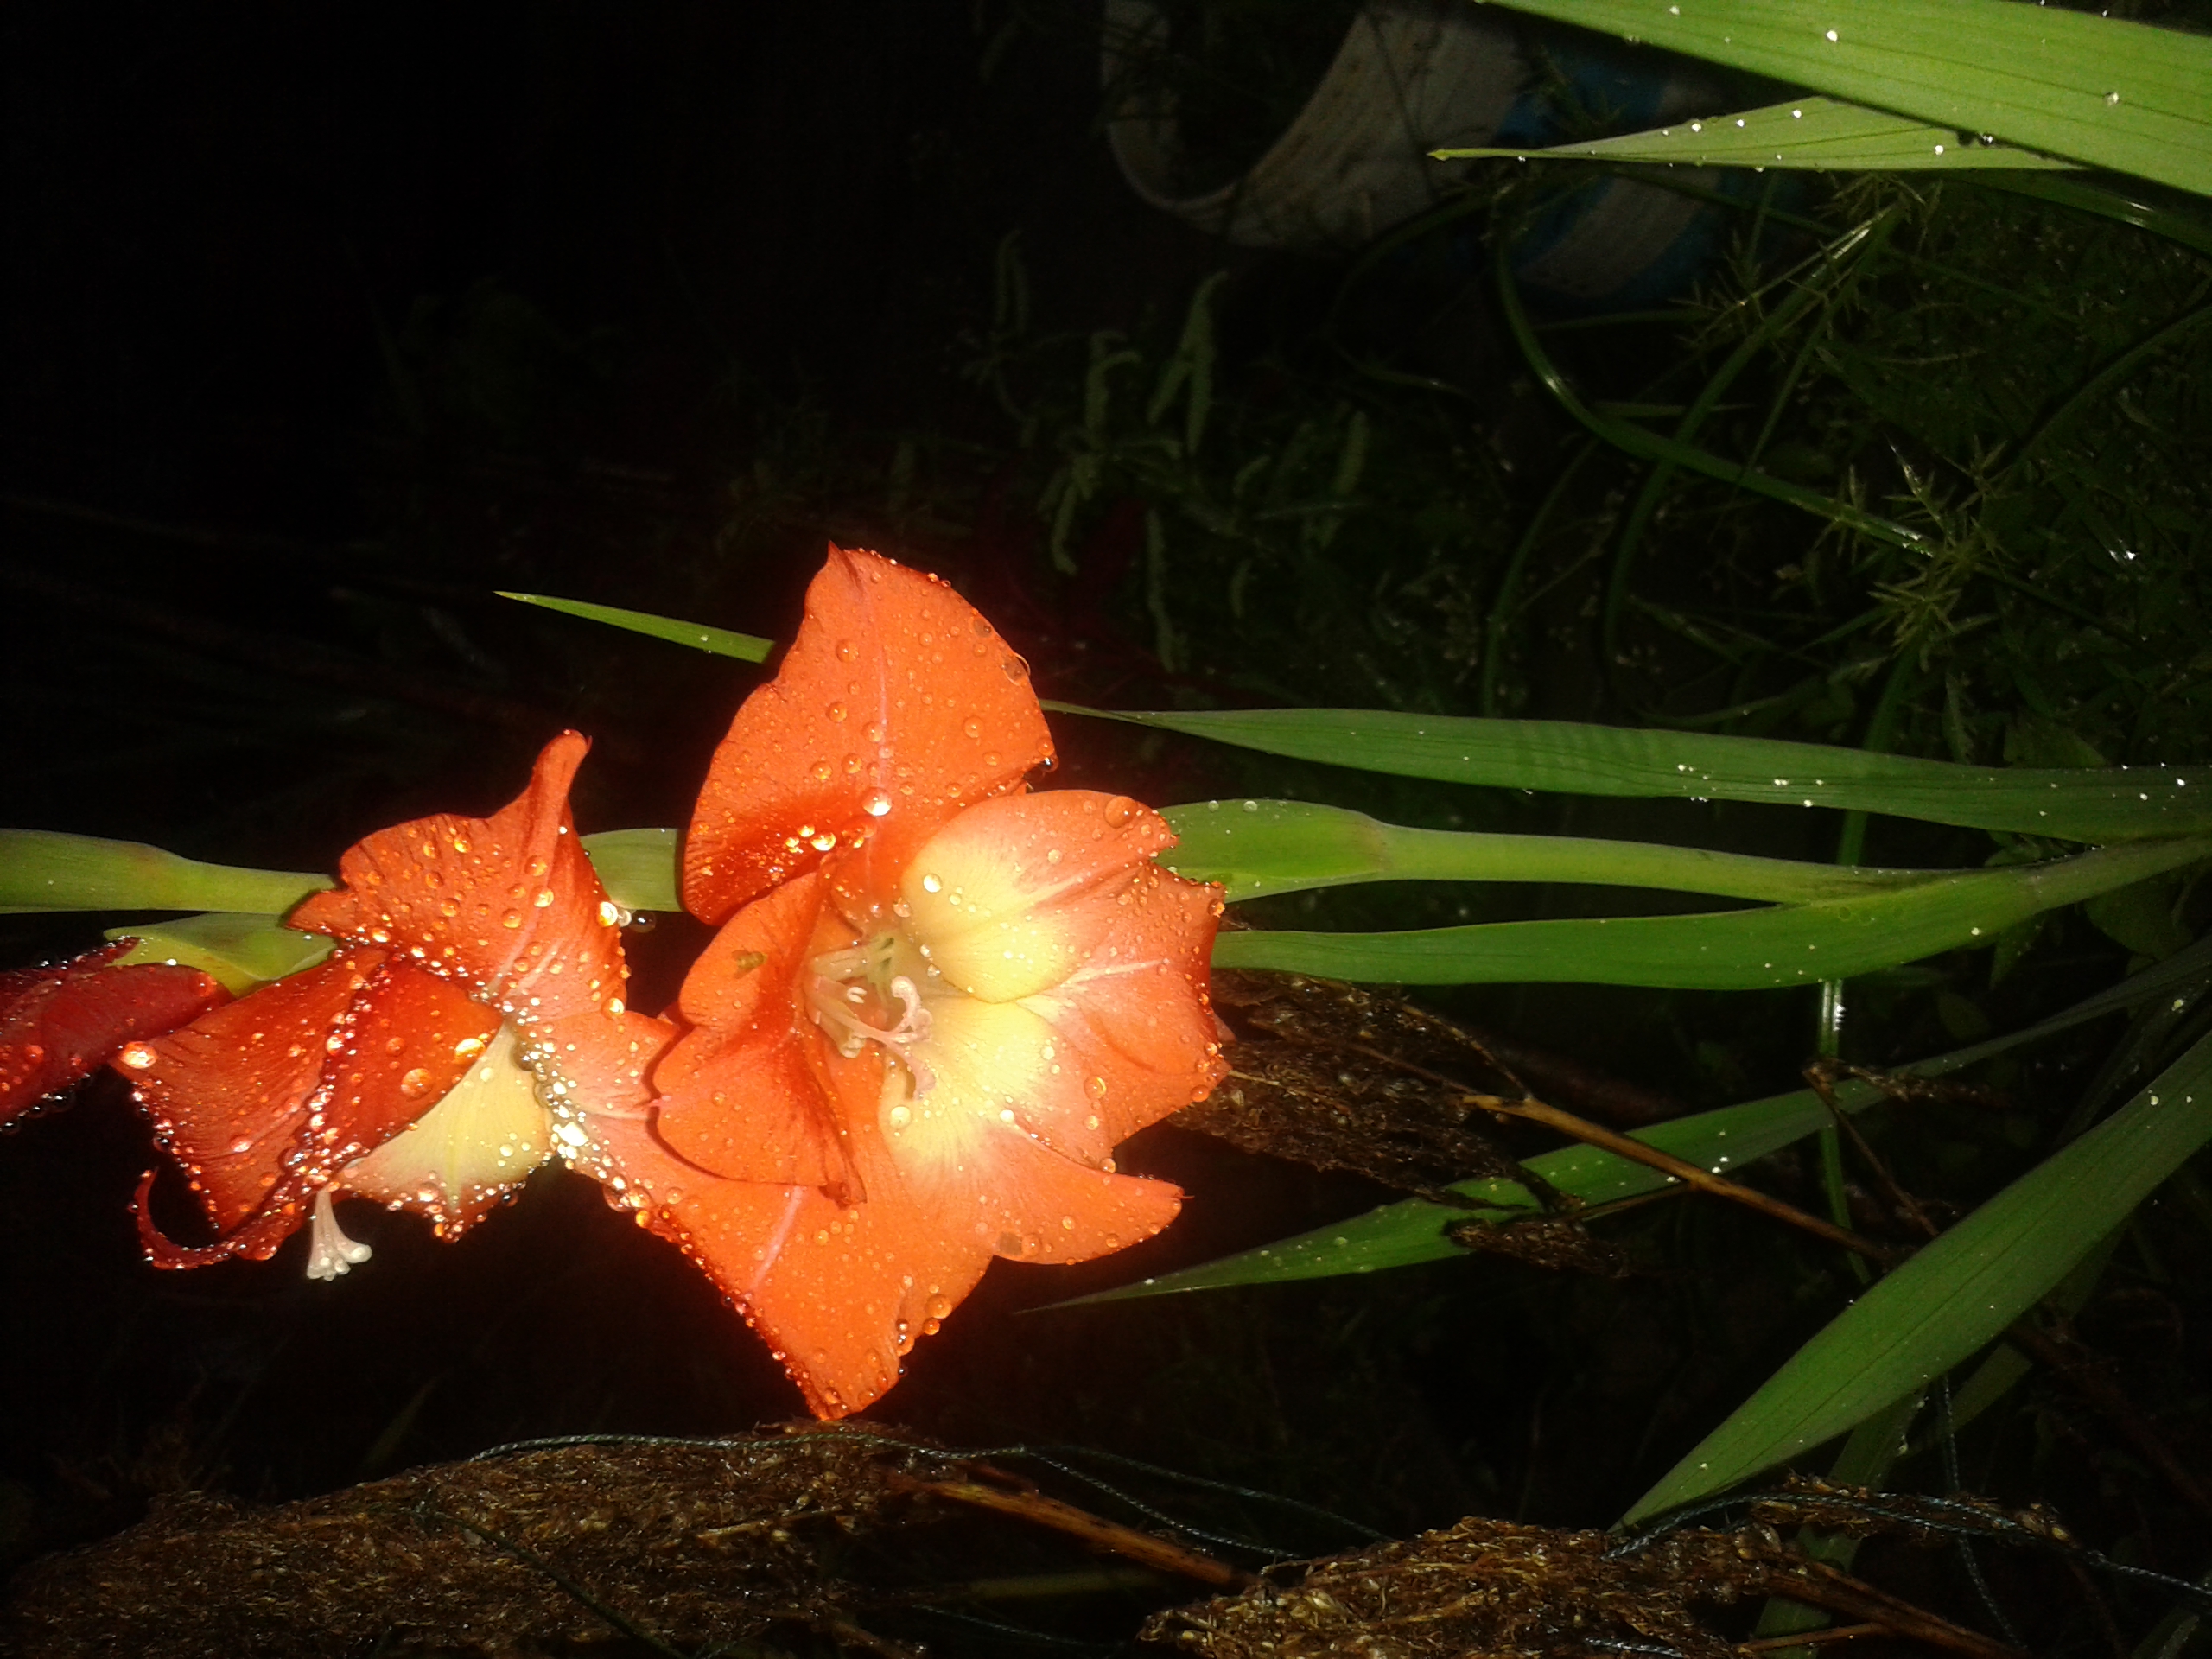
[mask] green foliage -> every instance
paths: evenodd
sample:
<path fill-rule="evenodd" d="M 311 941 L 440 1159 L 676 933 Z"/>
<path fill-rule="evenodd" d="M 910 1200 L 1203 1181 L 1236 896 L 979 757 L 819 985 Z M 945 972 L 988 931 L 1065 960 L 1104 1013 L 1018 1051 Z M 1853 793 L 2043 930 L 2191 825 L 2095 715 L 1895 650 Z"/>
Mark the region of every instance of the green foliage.
<path fill-rule="evenodd" d="M 756 663 L 764 661 L 774 646 L 775 641 L 704 625 L 678 622 L 645 613 L 579 601 L 503 590 L 499 596 L 690 646 L 712 655 Z"/>
<path fill-rule="evenodd" d="M 1821 0 L 1716 0 L 1668 10 L 1634 0 L 1501 0 L 1516 10 L 1634 39 L 1962 131 L 2206 194 L 2212 188 L 2212 40 L 2107 17 L 2002 0 L 1857 0 L 1847 13 Z"/>

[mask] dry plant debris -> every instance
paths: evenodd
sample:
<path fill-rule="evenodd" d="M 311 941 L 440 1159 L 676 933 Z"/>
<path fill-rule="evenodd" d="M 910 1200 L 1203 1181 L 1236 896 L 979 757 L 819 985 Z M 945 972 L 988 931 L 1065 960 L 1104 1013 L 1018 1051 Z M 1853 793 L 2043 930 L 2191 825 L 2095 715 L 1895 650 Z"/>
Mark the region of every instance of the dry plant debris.
<path fill-rule="evenodd" d="M 912 1592 L 863 1583 L 865 1545 L 899 1529 L 988 1512 L 1217 1589 L 1249 1582 L 1245 1573 L 1042 1496 L 988 1465 L 883 1433 L 806 1428 L 726 1440 L 563 1445 L 436 1466 L 303 1502 L 257 1510 L 202 1493 L 163 1500 L 145 1522 L 101 1544 L 35 1564 L 18 1576 L 0 1619 L 0 1650 L 33 1659 L 302 1659 L 364 1654 L 511 1656 L 574 1652 L 689 1653 L 791 1631 L 806 1649 L 901 1656 L 909 1649 L 871 1635 L 858 1621 L 870 1606 L 918 1599 Z"/>
<path fill-rule="evenodd" d="M 1517 1096 L 1526 1092 L 1477 1040 L 1441 1018 L 1396 998 L 1343 983 L 1298 976 L 1217 972 L 1212 977 L 1212 999 L 1239 1039 L 1229 1052 L 1234 1070 L 1208 1100 L 1175 1116 L 1176 1125 L 1314 1167 L 1352 1171 L 1402 1191 L 1427 1193 L 1454 1181 L 1481 1176 L 1526 1180 L 1518 1162 L 1486 1134 L 1465 1098 L 1471 1088 Z M 1458 1087 L 1422 1072 L 1451 1074 Z"/>
<path fill-rule="evenodd" d="M 1808 1557 L 1782 1539 L 1777 1528 L 1808 1524 L 1859 1536 L 1887 1532 L 1935 1544 L 1964 1531 L 1993 1537 L 2032 1535 L 2062 1546 L 2065 1536 L 2041 1516 L 2021 1516 L 1954 1500 L 1929 1509 L 1915 1501 L 1802 1483 L 1753 1505 L 1750 1521 L 1732 1529 L 1688 1528 L 1630 1540 L 1593 1531 L 1564 1531 L 1476 1517 L 1424 1535 L 1273 1573 L 1243 1594 L 1160 1612 L 1146 1625 L 1144 1640 L 1209 1659 L 1307 1659 L 1307 1656 L 1357 1656 L 1359 1659 L 1580 1659 L 1605 1652 L 1669 1652 L 1687 1659 L 1723 1659 L 1745 1651 L 1716 1630 L 1713 1612 L 1755 1598 L 1785 1597 L 1935 1650 L 1978 1659 L 2018 1659 L 2015 1650 Z"/>

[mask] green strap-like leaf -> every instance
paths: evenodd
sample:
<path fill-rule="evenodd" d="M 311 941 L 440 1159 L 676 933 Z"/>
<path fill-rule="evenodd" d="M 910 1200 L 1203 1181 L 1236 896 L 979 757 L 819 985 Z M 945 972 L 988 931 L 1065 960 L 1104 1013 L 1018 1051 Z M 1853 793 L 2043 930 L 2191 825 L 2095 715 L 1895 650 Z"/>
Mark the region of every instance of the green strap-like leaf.
<path fill-rule="evenodd" d="M 1470 1211 L 1412 1198 L 1290 1239 L 1056 1306 L 1357 1274 L 1464 1255 L 1444 1235 L 1444 1227 Z M 1744 1166 L 1829 1124 L 1827 1108 L 1809 1089 L 1682 1117 L 1634 1133 L 1634 1138 L 1714 1173 Z M 2212 969 L 2212 938 L 2030 1027 L 1897 1069 L 1899 1075 L 1929 1077 L 1949 1075 L 2021 1046 L 2049 1037 L 2184 986 Z M 1526 1166 L 1558 1191 L 1592 1206 L 1642 1196 L 1674 1184 L 1666 1175 L 1593 1147 L 1578 1144 L 1526 1160 Z M 1475 1179 L 1450 1189 L 1499 1220 L 1535 1207 L 1530 1193 L 1515 1182 Z M 1847 1077 L 1834 1090 L 1842 1109 L 1855 1112 L 1883 1097 L 1870 1084 Z"/>
<path fill-rule="evenodd" d="M 1776 903 L 1790 903 L 1886 892 L 1938 881 L 1946 873 L 1852 868 L 1636 842 L 1432 830 L 1391 825 L 1349 810 L 1297 801 L 1249 800 L 1198 804 L 1166 809 L 1163 814 L 1180 839 L 1160 861 L 1189 879 L 1221 883 L 1230 902 L 1285 893 L 1376 880 L 1558 882 L 1686 892 Z"/>
<path fill-rule="evenodd" d="M 1973 1355 L 2045 1294 L 2212 1135 L 2212 1036 L 2206 1036 L 2117 1114 L 2040 1164 L 1874 1286 L 1827 1325 L 1633 1506 L 1624 1520 L 1631 1523 L 1725 1489 L 1840 1433 Z"/>
<path fill-rule="evenodd" d="M 329 878 L 315 874 L 226 867 L 186 859 L 146 844 L 43 831 L 0 830 L 0 912 L 43 911 L 160 910 L 232 912 L 260 917 L 283 915 L 310 893 L 334 885 Z M 630 910 L 678 910 L 677 869 L 678 831 L 658 828 L 603 832 L 581 838 L 613 902 Z"/>
<path fill-rule="evenodd" d="M 1950 874 L 1891 892 L 1719 913 L 1513 922 L 1389 932 L 1230 931 L 1219 936 L 1212 959 L 1217 968 L 1287 971 L 1354 982 L 1406 984 L 1574 982 L 1704 989 L 1770 988 L 1847 978 L 1984 942 L 2044 911 L 2087 899 L 2212 855 L 2212 840 L 2135 843 L 2035 865 Z"/>
<path fill-rule="evenodd" d="M 2099 769 L 1994 769 L 1794 741 L 1554 721 L 1488 720 L 1381 711 L 1300 709 L 1192 712 L 1116 712 L 1053 703 L 1054 709 L 1179 732 L 1279 755 L 1379 772 L 1492 787 L 1618 797 L 1703 798 L 1861 810 L 1955 825 L 2092 842 L 2212 833 L 2212 766 L 2150 766 Z"/>
<path fill-rule="evenodd" d="M 249 869 L 202 863 L 142 843 L 37 830 L 0 830 L 0 912 L 127 910 L 232 911 L 277 915 L 288 912 L 310 893 L 333 885 L 328 877 L 310 874 Z"/>
<path fill-rule="evenodd" d="M 1431 152 L 1439 160 L 1513 156 L 1519 159 L 1579 159 L 1609 162 L 1730 166 L 1809 170 L 2075 169 L 2079 164 L 2001 143 L 1965 138 L 1955 126 L 1936 126 L 1826 97 L 1808 98 L 1610 138 L 1536 149 L 1462 149 Z"/>
<path fill-rule="evenodd" d="M 1878 110 L 1892 111 L 1974 137 L 1984 135 L 2029 149 L 2212 194 L 2212 39 L 2017 0 L 1687 0 L 1673 7 L 1646 0 L 1502 0 L 1513 9 L 1726 64 Z"/>
<path fill-rule="evenodd" d="M 632 911 L 677 912 L 682 908 L 678 893 L 679 831 L 671 828 L 647 828 L 601 832 L 582 837 L 582 845 L 611 900 Z"/>
<path fill-rule="evenodd" d="M 213 976 L 234 995 L 242 995 L 257 985 L 299 972 L 323 960 L 336 947 L 334 939 L 285 928 L 276 915 L 222 912 L 184 917 L 153 924 L 137 925 L 105 930 L 105 937 L 111 940 L 131 938 L 138 943 L 118 961 L 118 965 L 172 962 L 202 969 Z"/>
<path fill-rule="evenodd" d="M 629 609 L 532 594 L 499 590 L 500 596 L 702 650 L 710 654 L 755 663 L 764 661 L 776 641 L 713 626 L 679 620 Z"/>

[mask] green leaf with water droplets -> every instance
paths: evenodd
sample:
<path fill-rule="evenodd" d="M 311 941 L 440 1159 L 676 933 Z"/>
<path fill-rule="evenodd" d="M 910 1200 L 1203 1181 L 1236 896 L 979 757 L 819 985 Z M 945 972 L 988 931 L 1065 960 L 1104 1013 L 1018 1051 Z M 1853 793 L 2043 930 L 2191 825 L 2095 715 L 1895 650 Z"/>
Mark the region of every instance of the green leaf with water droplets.
<path fill-rule="evenodd" d="M 1377 772 L 1494 787 L 1618 797 L 1713 799 L 1863 811 L 2088 843 L 2212 833 L 2212 767 L 2159 766 L 2094 769 L 1991 768 L 1789 741 L 1541 721 L 1491 720 L 1370 710 L 1317 709 L 1126 712 L 1053 703 L 1047 708 L 1182 733 L 1283 756 Z"/>
<path fill-rule="evenodd" d="M 671 619 L 634 610 L 529 593 L 498 590 L 499 596 L 698 649 L 714 655 L 756 663 L 764 661 L 777 643 L 773 640 L 717 627 Z"/>
<path fill-rule="evenodd" d="M 1936 125 L 1828 98 L 1808 97 L 1727 115 L 1719 115 L 1614 137 L 1536 149 L 1484 148 L 1432 151 L 1437 160 L 1481 158 L 1573 159 L 1608 162 L 1754 167 L 1788 170 L 2075 169 L 2079 164 Z"/>
<path fill-rule="evenodd" d="M 1402 984 L 1575 982 L 1699 989 L 1768 989 L 1851 977 L 1959 948 L 1993 944 L 1999 933 L 2035 916 L 2212 856 L 2212 840 L 2138 842 L 2029 866 L 1943 874 L 1905 887 L 1803 903 L 1713 913 L 1524 921 L 1384 932 L 1331 932 L 1261 929 L 1224 932 L 1211 957 L 1217 968 L 1286 971 L 1353 982 Z"/>
<path fill-rule="evenodd" d="M 1649 0 L 1500 0 L 1510 8 L 1722 63 L 1859 105 L 2048 155 L 2212 194 L 2212 38 L 2018 0 L 1700 0 L 1673 6 Z"/>

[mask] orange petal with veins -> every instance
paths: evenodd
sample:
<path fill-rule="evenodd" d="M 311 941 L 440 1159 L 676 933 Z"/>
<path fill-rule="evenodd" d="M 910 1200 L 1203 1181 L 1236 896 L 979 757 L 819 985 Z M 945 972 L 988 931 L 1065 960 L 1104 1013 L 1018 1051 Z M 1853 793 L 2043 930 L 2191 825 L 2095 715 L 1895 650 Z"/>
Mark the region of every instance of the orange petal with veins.
<path fill-rule="evenodd" d="M 228 1001 L 230 995 L 211 976 L 195 969 L 171 964 L 107 965 L 132 948 L 132 940 L 121 940 L 54 966 L 0 974 L 0 1125 L 82 1078 L 136 1039 L 160 1036 Z"/>
<path fill-rule="evenodd" d="M 842 1134 L 816 1065 L 826 1040 L 807 1011 L 802 982 L 815 953 L 827 894 L 818 874 L 797 877 L 742 909 L 716 936 L 688 975 L 677 1006 L 691 1027 L 654 1070 L 653 1083 L 659 1094 L 656 1132 L 679 1156 L 729 1179 L 840 1188 L 849 1198 L 859 1192 Z"/>
<path fill-rule="evenodd" d="M 717 923 L 770 887 L 813 868 L 833 848 L 860 849 L 842 867 L 847 909 L 866 915 L 893 899 L 893 884 L 910 853 L 957 808 L 1016 788 L 1027 771 L 1052 759 L 1052 745 L 1024 664 L 991 626 L 947 584 L 868 552 L 832 548 L 826 566 L 810 587 L 804 622 L 775 678 L 747 698 L 715 754 L 684 845 L 683 900 L 694 915 Z"/>
<path fill-rule="evenodd" d="M 993 1125 L 979 1136 L 966 1167 L 916 1177 L 895 1161 L 872 1116 L 882 1090 L 883 1061 L 870 1053 L 828 1062 L 851 1130 L 849 1143 L 868 1199 L 842 1205 L 817 1187 L 723 1180 L 680 1158 L 639 1124 L 609 1124 L 607 1145 L 653 1230 L 677 1242 L 759 1328 L 818 1417 L 836 1418 L 866 1407 L 897 1381 L 904 1355 L 921 1336 L 934 1333 L 997 1255 L 1039 1262 L 1070 1262 L 1111 1252 L 1157 1233 L 1176 1216 L 1182 1195 L 1172 1185 L 1079 1167 L 1014 1129 Z"/>
<path fill-rule="evenodd" d="M 574 832 L 568 804 L 569 789 L 589 745 L 582 734 L 567 731 L 545 746 L 524 795 L 487 819 L 437 814 L 377 832 L 347 850 L 340 861 L 341 887 L 313 895 L 291 913 L 289 925 L 390 949 L 430 973 L 465 986 L 481 1000 L 526 1023 L 596 1009 L 620 997 L 626 976 L 615 913 Z"/>
<path fill-rule="evenodd" d="M 1021 1000 L 1020 1006 L 1042 1017 L 1058 1039 L 1063 1088 L 1037 1096 L 1021 1114 L 1021 1122 L 1050 1144 L 1089 1162 L 1103 1157 L 1127 1136 L 1209 1095 L 1228 1071 L 1208 995 L 1209 963 L 1219 906 L 1219 890 L 1147 865 L 1117 902 L 1115 922 L 1090 960 L 1063 982 Z"/>

